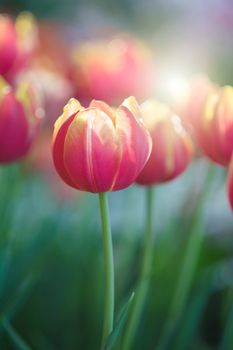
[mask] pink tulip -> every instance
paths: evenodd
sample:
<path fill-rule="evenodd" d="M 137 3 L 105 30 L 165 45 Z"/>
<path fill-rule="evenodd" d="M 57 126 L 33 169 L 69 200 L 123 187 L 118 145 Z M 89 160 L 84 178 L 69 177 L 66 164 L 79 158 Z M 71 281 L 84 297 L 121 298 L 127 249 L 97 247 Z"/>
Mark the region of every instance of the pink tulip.
<path fill-rule="evenodd" d="M 14 22 L 12 21 L 10 17 L 1 15 L 0 18 L 0 34 L 1 32 L 0 41 L 0 74 L 2 75 L 6 74 L 13 65 L 16 59 L 17 55 L 17 34 L 14 26 Z"/>
<path fill-rule="evenodd" d="M 191 139 L 184 129 L 178 116 L 173 114 L 166 106 L 154 100 L 148 100 L 140 106 L 145 124 L 150 132 L 152 139 L 152 151 L 149 159 L 142 171 L 137 178 L 136 182 L 143 185 L 151 185 L 168 181 L 173 179 L 182 173 L 188 167 L 193 155 L 193 147 Z"/>
<path fill-rule="evenodd" d="M 204 105 L 207 98 L 209 94 L 214 92 L 217 90 L 217 86 L 212 83 L 207 76 L 203 75 L 197 75 L 191 79 L 183 96 L 177 96 L 176 100 L 173 103 L 173 108 L 176 112 L 181 118 L 183 123 L 192 133 L 195 139 L 196 138 L 199 130 L 200 122 L 203 112 Z"/>
<path fill-rule="evenodd" d="M 226 86 L 210 94 L 206 100 L 203 110 L 202 118 L 200 119 L 198 133 L 197 135 L 199 143 L 204 153 L 213 161 L 221 165 L 225 166 L 229 164 L 233 150 L 233 88 L 229 86 Z"/>
<path fill-rule="evenodd" d="M 37 43 L 37 33 L 35 21 L 33 16 L 29 13 L 22 13 L 14 20 L 7 16 L 0 16 L 0 31 L 1 35 L 0 40 L 0 74 L 4 76 L 6 79 L 12 83 L 14 82 L 15 75 L 29 64 L 30 59 L 31 59 Z"/>
<path fill-rule="evenodd" d="M 105 102 L 93 100 L 88 108 L 83 108 L 76 99 L 71 99 L 65 107 L 62 115 L 55 124 L 53 139 L 53 157 L 55 166 L 57 171 L 64 181 L 69 185 L 80 190 L 97 193 L 103 192 L 120 190 L 132 184 L 144 166 L 150 154 L 151 148 L 151 139 L 142 122 L 141 115 L 137 102 L 132 96 L 123 102 L 117 110 L 111 109 Z"/>
<path fill-rule="evenodd" d="M 118 104 L 125 96 L 134 95 L 138 99 L 142 99 L 153 91 L 155 82 L 153 75 L 153 65 L 152 56 L 148 49 L 143 44 L 136 40 L 131 38 L 117 38 L 111 41 L 103 41 L 91 42 L 81 45 L 73 50 L 72 60 L 73 64 L 70 75 L 76 89 L 76 97 L 84 103 L 88 103 L 93 99 L 97 99 L 104 100 L 111 104 Z"/>
<path fill-rule="evenodd" d="M 37 107 L 37 96 L 33 88 L 23 82 L 15 91 L 1 79 L 0 82 L 0 163 L 5 163 L 14 161 L 26 155 L 30 148 L 34 138 L 36 135 L 42 113 L 41 109 Z"/>

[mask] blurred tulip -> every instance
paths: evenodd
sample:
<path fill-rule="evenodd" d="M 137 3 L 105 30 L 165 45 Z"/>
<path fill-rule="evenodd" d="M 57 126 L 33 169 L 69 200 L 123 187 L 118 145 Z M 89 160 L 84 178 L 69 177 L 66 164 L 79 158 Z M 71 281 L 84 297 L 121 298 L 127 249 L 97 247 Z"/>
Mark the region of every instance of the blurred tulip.
<path fill-rule="evenodd" d="M 70 75 L 76 89 L 76 96 L 82 103 L 87 104 L 93 99 L 97 99 L 104 100 L 111 104 L 117 105 L 125 96 L 134 95 L 138 99 L 144 98 L 151 93 L 155 82 L 152 75 L 153 71 L 152 57 L 149 51 L 142 43 L 133 39 L 118 38 L 109 42 L 101 41 L 94 43 L 87 43 L 82 45 L 73 51 L 72 59 L 73 65 Z"/>
<path fill-rule="evenodd" d="M 17 36 L 13 20 L 10 17 L 1 15 L 0 18 L 0 73 L 1 75 L 5 75 L 13 65 L 15 60 L 16 60 L 17 54 Z"/>
<path fill-rule="evenodd" d="M 182 173 L 188 167 L 193 155 L 193 145 L 191 139 L 184 129 L 178 116 L 173 114 L 166 106 L 155 100 L 148 100 L 141 105 L 141 109 L 144 122 L 151 134 L 153 146 L 152 147 L 152 151 L 149 159 L 142 171 L 139 175 L 136 180 L 137 183 L 145 185 L 151 185 L 168 181 L 173 179 Z"/>
<path fill-rule="evenodd" d="M 15 92 L 2 78 L 0 81 L 0 163 L 5 163 L 14 161 L 26 155 L 36 135 L 41 117 L 43 114 L 41 108 L 38 108 L 38 97 L 32 86 L 25 83 L 20 84 Z"/>
<path fill-rule="evenodd" d="M 1 35 L 0 44 L 0 74 L 4 76 L 8 81 L 13 82 L 16 74 L 22 69 L 28 65 L 32 56 L 37 43 L 37 29 L 35 21 L 33 16 L 29 13 L 25 12 L 20 14 L 15 21 L 7 16 L 0 16 L 0 31 Z"/>
<path fill-rule="evenodd" d="M 228 195 L 229 201 L 232 209 L 233 211 L 233 156 L 232 158 L 229 166 L 228 172 L 227 187 L 228 191 Z"/>
<path fill-rule="evenodd" d="M 175 112 L 180 116 L 184 125 L 192 134 L 196 139 L 196 134 L 198 133 L 200 122 L 203 113 L 203 109 L 207 96 L 211 93 L 217 90 L 217 86 L 212 83 L 207 76 L 202 74 L 193 77 L 189 82 L 186 87 L 186 89 L 182 91 L 182 94 L 176 94 L 172 103 L 172 107 Z"/>
<path fill-rule="evenodd" d="M 203 115 L 200 122 L 198 133 L 198 141 L 204 153 L 213 161 L 224 166 L 228 165 L 230 161 L 233 149 L 233 88 L 229 86 L 226 86 L 213 93 L 210 93 L 205 103 L 203 111 Z"/>
<path fill-rule="evenodd" d="M 120 190 L 130 185 L 135 179 L 144 166 L 150 154 L 151 148 L 151 139 L 149 134 L 142 123 L 141 115 L 138 104 L 134 98 L 130 97 L 124 101 L 118 109 L 114 110 L 109 107 L 105 102 L 93 100 L 88 108 L 83 108 L 76 99 L 71 99 L 64 108 L 63 115 L 59 118 L 55 124 L 53 139 L 53 157 L 55 166 L 57 171 L 64 181 L 71 186 L 80 190 L 97 193 L 103 192 Z"/>
<path fill-rule="evenodd" d="M 51 71 L 42 67 L 38 68 L 34 68 L 22 71 L 22 73 L 18 75 L 17 80 L 19 82 L 23 80 L 27 80 L 40 91 L 41 97 L 43 101 L 43 106 L 45 111 L 46 123 L 52 126 L 54 122 L 57 117 L 61 112 L 63 107 L 67 100 L 73 95 L 73 91 L 72 86 L 68 79 L 65 79 L 59 72 Z"/>

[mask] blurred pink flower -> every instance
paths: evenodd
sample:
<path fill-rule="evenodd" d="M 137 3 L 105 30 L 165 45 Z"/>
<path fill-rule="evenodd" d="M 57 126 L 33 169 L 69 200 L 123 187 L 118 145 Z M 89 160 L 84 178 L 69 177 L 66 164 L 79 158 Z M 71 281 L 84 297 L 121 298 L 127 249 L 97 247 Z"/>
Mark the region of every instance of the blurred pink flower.
<path fill-rule="evenodd" d="M 8 17 L 2 16 L 0 19 L 0 26 L 3 26 L 3 30 L 1 27 L 1 33 L 7 32 L 6 33 L 1 40 L 0 47 L 0 71 L 3 76 L 9 81 L 13 83 L 18 72 L 28 66 L 35 52 L 36 47 L 38 43 L 37 32 L 37 26 L 34 17 L 30 13 L 24 12 L 17 17 L 15 21 Z"/>
<path fill-rule="evenodd" d="M 0 156 L 0 163 L 6 163 L 18 160 L 20 158 L 26 155 L 29 150 L 34 139 L 37 134 L 43 112 L 38 101 L 38 96 L 34 88 L 23 81 L 15 90 L 1 78 L 0 81 Z"/>
<path fill-rule="evenodd" d="M 226 166 L 229 164 L 233 150 L 233 88 L 229 86 L 225 86 L 209 94 L 204 104 L 202 117 L 199 123 L 198 132 L 198 141 L 203 153 L 213 161 L 221 165 Z"/>
<path fill-rule="evenodd" d="M 155 83 L 153 75 L 154 73 L 154 66 L 151 53 L 143 43 L 135 39 L 134 38 L 117 38 L 109 42 L 107 41 L 87 42 L 74 48 L 72 54 L 72 67 L 70 73 L 71 80 L 74 84 L 77 98 L 84 104 L 88 104 L 93 99 L 97 99 L 104 100 L 108 103 L 117 105 L 126 96 L 133 95 L 138 99 L 142 99 L 151 94 Z"/>
<path fill-rule="evenodd" d="M 192 160 L 193 154 L 193 145 L 191 139 L 183 127 L 180 118 L 176 115 L 165 105 L 155 100 L 148 100 L 141 105 L 142 114 L 144 122 L 150 133 L 152 140 L 152 151 L 148 161 L 136 180 L 137 183 L 144 185 L 151 185 L 168 181 L 174 179 L 184 171 Z"/>

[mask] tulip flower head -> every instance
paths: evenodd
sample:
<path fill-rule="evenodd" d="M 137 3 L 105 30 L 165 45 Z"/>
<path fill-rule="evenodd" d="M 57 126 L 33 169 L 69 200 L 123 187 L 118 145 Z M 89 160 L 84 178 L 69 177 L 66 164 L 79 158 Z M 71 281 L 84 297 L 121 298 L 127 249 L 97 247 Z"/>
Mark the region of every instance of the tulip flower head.
<path fill-rule="evenodd" d="M 4 15 L 0 15 L 0 74 L 2 75 L 10 81 L 13 81 L 16 73 L 27 65 L 32 55 L 32 53 L 35 48 L 37 41 L 37 33 L 35 21 L 33 16 L 29 13 L 21 13 L 16 19 L 15 21 L 8 16 Z"/>
<path fill-rule="evenodd" d="M 132 184 L 144 166 L 149 157 L 151 150 L 151 138 L 143 123 L 139 107 L 135 99 L 131 97 L 123 102 L 117 109 L 111 109 L 105 102 L 93 100 L 90 104 L 88 108 L 83 108 L 77 100 L 72 98 L 65 107 L 62 115 L 55 124 L 53 139 L 53 157 L 56 170 L 63 180 L 69 185 L 79 190 L 96 193 L 120 190 Z"/>
<path fill-rule="evenodd" d="M 91 42 L 81 45 L 73 50 L 72 57 L 73 68 L 71 70 L 71 78 L 77 91 L 75 95 L 85 103 L 89 103 L 91 99 L 98 99 L 106 101 L 111 104 L 117 104 L 122 100 L 124 96 L 131 94 L 138 98 L 142 98 L 152 91 L 154 84 L 154 80 L 152 76 L 154 68 L 151 52 L 138 40 L 131 38 L 118 37 L 110 41 L 103 41 Z"/>
<path fill-rule="evenodd" d="M 136 180 L 137 184 L 147 185 L 151 185 L 168 181 L 173 179 L 182 173 L 186 169 L 192 158 L 193 152 L 193 145 L 191 139 L 182 126 L 180 118 L 172 113 L 169 108 L 157 101 L 153 100 L 148 100 L 141 105 L 141 110 L 145 124 L 150 132 L 152 139 L 152 151 L 148 161 Z"/>
<path fill-rule="evenodd" d="M 204 108 L 202 117 L 200 123 L 198 135 L 198 141 L 204 153 L 213 161 L 221 165 L 225 166 L 229 164 L 231 157 L 233 149 L 233 87 L 227 86 L 220 89 L 216 92 L 210 94 L 206 100 Z"/>
<path fill-rule="evenodd" d="M 0 79 L 0 163 L 6 163 L 18 160 L 20 158 L 26 155 L 29 150 L 34 139 L 37 133 L 40 122 L 43 112 L 38 106 L 38 96 L 31 86 L 24 82 L 21 83 L 15 91 L 2 79 Z"/>
<path fill-rule="evenodd" d="M 217 86 L 216 86 L 210 81 L 208 77 L 202 74 L 203 75 L 198 75 L 193 77 L 187 85 L 186 89 L 181 96 L 177 95 L 175 100 L 172 103 L 172 107 L 181 118 L 184 125 L 186 127 L 190 130 L 196 139 L 196 134 L 198 133 L 201 117 L 202 117 L 204 104 L 209 94 L 214 92 L 217 90 Z"/>
<path fill-rule="evenodd" d="M 0 73 L 1 75 L 7 73 L 9 69 L 13 66 L 14 61 L 16 60 L 17 54 L 17 36 L 16 31 L 14 25 L 14 23 L 10 17 L 1 15 L 0 18 Z"/>

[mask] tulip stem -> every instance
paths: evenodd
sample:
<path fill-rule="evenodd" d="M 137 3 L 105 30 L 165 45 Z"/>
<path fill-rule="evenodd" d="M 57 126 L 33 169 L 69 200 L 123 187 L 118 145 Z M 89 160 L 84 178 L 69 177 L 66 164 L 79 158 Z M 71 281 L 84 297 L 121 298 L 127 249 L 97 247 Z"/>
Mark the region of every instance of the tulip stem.
<path fill-rule="evenodd" d="M 108 206 L 107 193 L 99 193 L 99 202 L 101 218 L 102 226 L 103 251 L 104 257 L 105 286 L 104 307 L 103 335 L 102 336 L 102 346 L 106 339 L 111 332 L 113 328 L 114 312 L 114 273 L 113 252 L 112 243 L 111 228 L 109 210 Z"/>
<path fill-rule="evenodd" d="M 147 200 L 146 209 L 146 216 L 145 231 L 142 256 L 140 276 L 137 285 L 134 302 L 133 301 L 132 310 L 126 328 L 125 337 L 124 335 L 122 350 L 128 350 L 132 348 L 133 339 L 135 335 L 139 322 L 145 302 L 146 296 L 148 291 L 150 279 L 153 254 L 153 223 L 154 201 L 154 188 L 148 186 L 146 194 L 146 202 Z"/>

